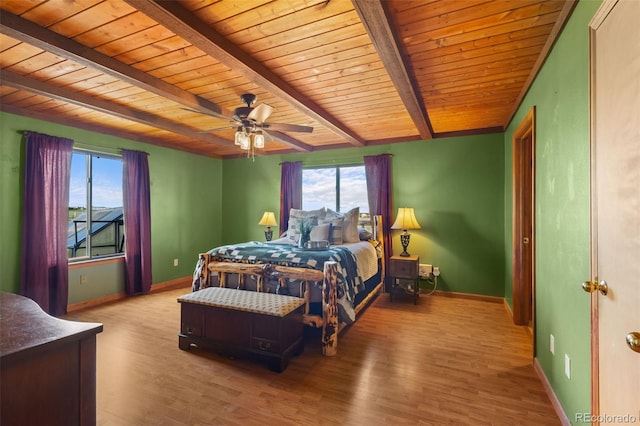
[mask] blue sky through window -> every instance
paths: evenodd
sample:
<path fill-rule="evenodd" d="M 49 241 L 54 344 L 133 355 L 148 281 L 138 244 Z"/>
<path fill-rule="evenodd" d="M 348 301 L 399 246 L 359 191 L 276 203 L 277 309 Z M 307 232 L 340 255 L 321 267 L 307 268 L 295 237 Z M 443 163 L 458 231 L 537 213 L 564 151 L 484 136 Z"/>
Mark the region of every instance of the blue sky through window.
<path fill-rule="evenodd" d="M 93 180 L 93 191 L 92 198 L 94 208 L 105 207 L 121 207 L 123 203 L 122 199 L 122 160 L 115 158 L 107 158 L 94 156 L 92 168 Z M 74 152 L 72 157 L 70 181 L 70 194 L 69 207 L 86 207 L 87 191 L 87 177 L 86 158 L 88 154 L 78 152 Z"/>
<path fill-rule="evenodd" d="M 302 208 L 305 210 L 312 210 L 324 207 L 345 212 L 355 207 L 360 207 L 360 212 L 369 212 L 364 166 L 341 166 L 340 169 L 340 206 L 336 207 L 336 167 L 303 169 L 302 177 L 303 193 Z"/>

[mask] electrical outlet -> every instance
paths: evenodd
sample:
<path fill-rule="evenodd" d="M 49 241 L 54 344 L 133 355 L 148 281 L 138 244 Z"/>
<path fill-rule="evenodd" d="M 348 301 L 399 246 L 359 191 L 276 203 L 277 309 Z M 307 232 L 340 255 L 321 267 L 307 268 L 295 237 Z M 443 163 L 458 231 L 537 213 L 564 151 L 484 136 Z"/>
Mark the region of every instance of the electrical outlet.
<path fill-rule="evenodd" d="M 550 352 L 555 355 L 555 339 L 553 334 L 550 334 Z"/>
<path fill-rule="evenodd" d="M 434 266 L 433 269 L 433 275 L 437 277 L 438 276 L 440 275 L 440 268 L 436 266 Z"/>
<path fill-rule="evenodd" d="M 565 355 L 565 374 L 569 380 L 570 378 L 571 380 L 571 361 L 568 355 L 566 353 Z"/>
<path fill-rule="evenodd" d="M 80 284 L 82 285 L 87 284 L 87 282 L 88 280 L 86 275 L 81 275 L 80 278 Z"/>
<path fill-rule="evenodd" d="M 179 266 L 179 258 L 178 260 L 177 258 L 173 260 L 173 266 L 175 267 Z"/>
<path fill-rule="evenodd" d="M 432 273 L 433 269 L 432 265 L 428 264 L 419 264 L 419 276 L 422 277 L 429 277 Z"/>

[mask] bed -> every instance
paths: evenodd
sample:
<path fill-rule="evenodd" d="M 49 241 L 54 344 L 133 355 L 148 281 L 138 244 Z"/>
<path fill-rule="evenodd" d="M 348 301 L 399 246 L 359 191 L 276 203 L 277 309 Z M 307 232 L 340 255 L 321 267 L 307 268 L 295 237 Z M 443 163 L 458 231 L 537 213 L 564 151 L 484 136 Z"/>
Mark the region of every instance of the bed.
<path fill-rule="evenodd" d="M 307 326 L 322 329 L 322 353 L 329 356 L 336 354 L 338 333 L 346 326 L 354 322 L 364 307 L 383 290 L 384 278 L 384 251 L 381 216 L 360 216 L 356 208 L 343 216 L 329 210 L 304 211 L 292 209 L 287 232 L 281 238 L 267 242 L 254 241 L 217 247 L 201 254 L 194 270 L 192 288 L 193 292 L 214 286 L 232 288 L 242 291 L 258 291 L 298 297 L 304 300 L 303 323 Z M 313 241 L 322 241 L 325 236 L 331 242 L 329 248 L 301 246 L 299 242 L 301 233 L 296 232 L 304 222 L 312 222 L 317 232 Z M 350 220 L 339 218 L 350 215 Z"/>

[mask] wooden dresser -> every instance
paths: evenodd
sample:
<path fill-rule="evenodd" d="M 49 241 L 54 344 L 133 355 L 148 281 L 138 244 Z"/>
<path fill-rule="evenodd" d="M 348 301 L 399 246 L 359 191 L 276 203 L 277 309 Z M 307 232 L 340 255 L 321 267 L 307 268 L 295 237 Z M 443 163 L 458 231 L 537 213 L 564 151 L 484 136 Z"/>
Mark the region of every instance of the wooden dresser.
<path fill-rule="evenodd" d="M 58 319 L 47 314 L 32 300 L 22 296 L 8 293 L 0 293 L 0 425 L 96 425 L 96 334 L 102 331 L 102 324 L 77 322 Z"/>

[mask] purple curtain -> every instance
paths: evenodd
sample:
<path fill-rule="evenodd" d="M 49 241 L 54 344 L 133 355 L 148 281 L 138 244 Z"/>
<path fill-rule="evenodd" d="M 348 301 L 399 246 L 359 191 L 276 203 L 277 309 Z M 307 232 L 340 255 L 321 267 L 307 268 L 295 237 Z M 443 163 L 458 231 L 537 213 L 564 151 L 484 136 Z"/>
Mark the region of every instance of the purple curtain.
<path fill-rule="evenodd" d="M 373 215 L 382 215 L 382 222 L 385 251 L 385 270 L 387 270 L 388 261 L 392 253 L 392 245 L 391 226 L 393 222 L 391 168 L 391 154 L 382 154 L 375 156 L 364 156 L 365 172 L 366 176 L 368 197 L 370 213 Z"/>
<path fill-rule="evenodd" d="M 67 225 L 68 221 L 69 185 L 73 140 L 25 131 L 26 153 L 24 175 L 23 202 L 20 293 L 38 303 L 45 312 L 55 316 L 63 315 L 67 312 L 68 291 Z"/>
<path fill-rule="evenodd" d="M 280 216 L 279 227 L 281 236 L 288 228 L 289 213 L 291 208 L 301 208 L 302 202 L 302 162 L 286 162 L 282 163 L 281 178 Z"/>
<path fill-rule="evenodd" d="M 125 293 L 131 295 L 150 292 L 151 287 L 151 235 L 150 212 L 150 185 L 148 161 L 147 154 L 142 152 L 123 150 L 123 184 L 125 240 Z"/>

